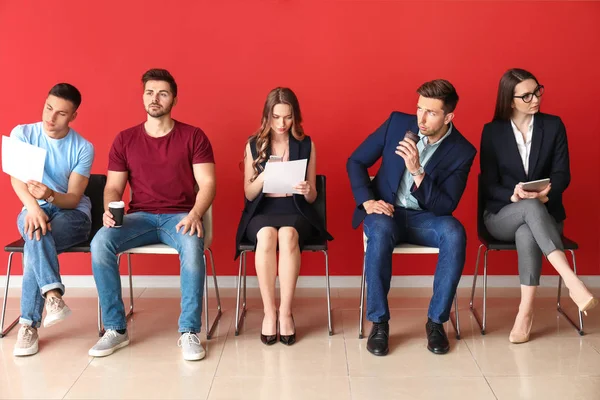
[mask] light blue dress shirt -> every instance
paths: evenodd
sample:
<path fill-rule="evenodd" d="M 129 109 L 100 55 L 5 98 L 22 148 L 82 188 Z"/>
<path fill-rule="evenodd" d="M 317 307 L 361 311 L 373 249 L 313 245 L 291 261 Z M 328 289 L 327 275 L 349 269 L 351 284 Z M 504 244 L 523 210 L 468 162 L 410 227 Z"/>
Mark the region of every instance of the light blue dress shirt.
<path fill-rule="evenodd" d="M 398 188 L 396 198 L 396 206 L 416 210 L 421 210 L 417 200 L 411 193 L 411 189 L 414 183 L 414 178 L 407 169 L 405 169 Z M 420 139 L 417 144 L 417 148 L 419 153 L 420 164 L 424 168 L 439 146 L 451 133 L 453 128 L 452 123 L 450 126 L 446 134 L 439 140 L 435 143 L 429 144 L 429 140 L 427 136 L 422 135 L 420 131 L 419 131 L 418 135 Z"/>

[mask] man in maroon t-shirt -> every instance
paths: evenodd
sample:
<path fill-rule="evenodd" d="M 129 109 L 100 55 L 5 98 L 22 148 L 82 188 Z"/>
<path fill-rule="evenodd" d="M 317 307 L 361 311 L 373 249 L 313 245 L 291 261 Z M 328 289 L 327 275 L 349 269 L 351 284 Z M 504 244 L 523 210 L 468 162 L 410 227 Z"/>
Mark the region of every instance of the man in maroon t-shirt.
<path fill-rule="evenodd" d="M 104 194 L 104 226 L 95 236 L 91 244 L 93 272 L 100 300 L 106 333 L 89 352 L 89 356 L 100 357 L 110 355 L 116 350 L 129 344 L 125 311 L 121 293 L 120 275 L 117 263 L 117 254 L 132 248 L 150 244 L 163 243 L 176 249 L 180 255 L 181 275 L 181 312 L 179 320 L 180 345 L 184 360 L 200 360 L 206 355 L 198 336 L 201 325 L 202 299 L 205 271 L 202 217 L 210 206 L 215 196 L 215 180 L 214 159 L 211 144 L 201 129 L 171 119 L 171 109 L 177 102 L 177 86 L 173 77 L 167 70 L 153 69 L 146 72 L 142 78 L 144 89 L 143 99 L 148 121 L 120 133 L 115 139 L 110 151 L 107 182 Z M 121 201 L 128 180 L 133 194 L 128 213 L 124 216 L 122 226 L 116 227 L 114 217 L 109 211 L 109 203 Z"/>

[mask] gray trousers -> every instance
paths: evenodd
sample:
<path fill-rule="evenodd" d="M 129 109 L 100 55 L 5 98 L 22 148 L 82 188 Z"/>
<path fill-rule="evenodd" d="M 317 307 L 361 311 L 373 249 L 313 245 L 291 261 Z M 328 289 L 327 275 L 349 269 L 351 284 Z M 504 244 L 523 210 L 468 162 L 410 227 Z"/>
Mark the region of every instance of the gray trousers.
<path fill-rule="evenodd" d="M 494 238 L 504 241 L 515 241 L 518 255 L 518 268 L 521 285 L 532 286 L 538 286 L 541 274 L 542 258 L 542 253 L 546 256 L 558 249 L 564 251 L 561 236 L 563 228 L 563 222 L 557 223 L 547 210 L 543 203 L 536 199 L 527 199 L 505 206 L 496 214 L 484 211 L 484 222 L 488 231 Z"/>

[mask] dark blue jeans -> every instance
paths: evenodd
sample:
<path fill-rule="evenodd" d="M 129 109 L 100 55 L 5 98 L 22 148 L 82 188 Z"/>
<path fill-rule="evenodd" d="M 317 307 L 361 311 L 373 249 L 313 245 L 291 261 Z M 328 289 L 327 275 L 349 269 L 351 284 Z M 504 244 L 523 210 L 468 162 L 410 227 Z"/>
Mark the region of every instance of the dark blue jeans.
<path fill-rule="evenodd" d="M 461 223 L 452 216 L 436 216 L 432 212 L 399 208 L 395 208 L 394 218 L 380 214 L 368 214 L 364 221 L 364 231 L 367 238 L 367 247 L 365 257 L 367 292 L 367 319 L 373 322 L 385 322 L 391 318 L 387 299 L 392 277 L 392 255 L 395 245 L 399 243 L 408 243 L 439 248 L 438 260 L 434 276 L 433 293 L 427 316 L 437 323 L 443 323 L 448 321 L 455 293 L 464 267 L 466 248 L 466 233 Z"/>

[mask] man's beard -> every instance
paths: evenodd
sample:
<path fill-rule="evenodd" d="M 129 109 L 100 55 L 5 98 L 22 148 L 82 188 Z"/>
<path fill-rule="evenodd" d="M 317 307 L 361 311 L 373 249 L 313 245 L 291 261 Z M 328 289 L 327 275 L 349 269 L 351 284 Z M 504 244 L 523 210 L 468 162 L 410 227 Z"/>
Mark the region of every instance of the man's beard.
<path fill-rule="evenodd" d="M 147 114 L 155 118 L 159 118 L 167 114 L 169 114 L 172 108 L 172 104 L 165 108 L 159 106 L 159 108 L 152 108 L 152 103 L 147 109 Z"/>

